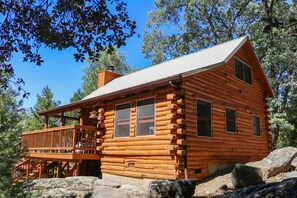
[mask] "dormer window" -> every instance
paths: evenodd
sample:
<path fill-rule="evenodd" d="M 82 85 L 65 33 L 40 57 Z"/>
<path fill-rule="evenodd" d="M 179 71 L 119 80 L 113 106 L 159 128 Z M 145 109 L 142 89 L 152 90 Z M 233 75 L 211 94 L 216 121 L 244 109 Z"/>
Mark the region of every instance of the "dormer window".
<path fill-rule="evenodd" d="M 249 84 L 252 84 L 252 79 L 251 68 L 242 62 L 236 59 L 234 59 L 234 61 L 236 77 L 241 80 Z"/>

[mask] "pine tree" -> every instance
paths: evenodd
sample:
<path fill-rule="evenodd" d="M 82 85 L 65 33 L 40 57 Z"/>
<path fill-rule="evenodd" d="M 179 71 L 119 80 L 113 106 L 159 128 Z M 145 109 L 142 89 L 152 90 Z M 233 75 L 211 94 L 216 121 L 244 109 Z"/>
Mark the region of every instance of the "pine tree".
<path fill-rule="evenodd" d="M 20 135 L 22 130 L 19 124 L 23 110 L 21 107 L 22 105 L 22 101 L 17 101 L 18 94 L 11 88 L 4 90 L 0 89 L 0 179 L 1 177 L 0 184 L 0 197 L 15 197 L 17 192 L 12 185 L 12 171 L 20 153 L 19 147 L 20 145 L 20 141 L 18 138 Z"/>
<path fill-rule="evenodd" d="M 22 125 L 23 125 L 25 131 L 29 131 L 41 129 L 43 128 L 45 123 L 44 122 L 43 117 L 38 115 L 38 112 L 41 111 L 49 109 L 57 106 L 60 105 L 60 101 L 58 101 L 54 100 L 54 94 L 48 86 L 46 86 L 42 91 L 41 95 L 37 94 L 37 101 L 34 107 L 30 109 L 27 113 L 23 115 Z M 58 118 L 50 117 L 49 120 L 49 125 L 48 125 L 50 128 L 59 126 L 58 125 Z"/>

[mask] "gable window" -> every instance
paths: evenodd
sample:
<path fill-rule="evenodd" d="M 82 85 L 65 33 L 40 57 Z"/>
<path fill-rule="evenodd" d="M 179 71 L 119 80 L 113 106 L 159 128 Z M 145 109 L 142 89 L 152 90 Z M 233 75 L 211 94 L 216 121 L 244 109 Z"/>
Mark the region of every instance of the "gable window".
<path fill-rule="evenodd" d="M 117 105 L 115 109 L 115 137 L 129 137 L 130 131 L 130 109 L 131 105 L 132 104 L 129 103 L 125 104 Z"/>
<path fill-rule="evenodd" d="M 240 61 L 236 59 L 234 59 L 234 61 L 236 77 L 241 80 L 249 84 L 252 84 L 252 77 L 251 68 L 245 64 Z"/>
<path fill-rule="evenodd" d="M 155 131 L 155 100 L 153 97 L 152 99 L 148 99 L 140 101 L 137 102 L 137 117 L 136 124 L 137 128 L 136 133 L 137 136 L 141 136 L 154 135 Z"/>
<path fill-rule="evenodd" d="M 261 136 L 260 122 L 260 118 L 256 116 L 253 116 L 252 119 L 253 130 L 253 134 L 257 136 Z"/>
<path fill-rule="evenodd" d="M 228 108 L 226 110 L 226 130 L 227 132 L 231 132 L 235 133 L 237 132 L 236 129 L 236 110 Z"/>
<path fill-rule="evenodd" d="M 197 100 L 197 135 L 201 137 L 210 137 L 212 136 L 211 131 L 211 103 L 209 102 L 204 101 L 200 100 Z"/>

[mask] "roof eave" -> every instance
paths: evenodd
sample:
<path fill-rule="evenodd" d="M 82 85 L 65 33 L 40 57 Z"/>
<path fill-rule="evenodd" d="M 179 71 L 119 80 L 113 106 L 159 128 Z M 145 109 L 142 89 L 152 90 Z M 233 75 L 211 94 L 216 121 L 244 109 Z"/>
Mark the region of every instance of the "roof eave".
<path fill-rule="evenodd" d="M 168 83 L 169 81 L 182 79 L 180 78 L 182 77 L 179 73 L 179 75 L 172 76 L 167 78 L 161 79 L 160 80 L 144 84 L 130 88 L 121 90 L 116 92 L 95 97 L 75 102 L 65 105 L 56 107 L 46 110 L 38 112 L 36 113 L 39 115 L 54 115 L 58 113 L 75 110 L 77 109 L 81 109 L 81 106 L 85 104 L 90 104 L 95 103 L 93 104 L 99 103 L 99 102 L 110 98 L 114 98 L 124 93 L 129 94 L 134 92 L 139 89 L 143 89 L 145 87 L 147 88 L 153 86 L 161 86 Z"/>

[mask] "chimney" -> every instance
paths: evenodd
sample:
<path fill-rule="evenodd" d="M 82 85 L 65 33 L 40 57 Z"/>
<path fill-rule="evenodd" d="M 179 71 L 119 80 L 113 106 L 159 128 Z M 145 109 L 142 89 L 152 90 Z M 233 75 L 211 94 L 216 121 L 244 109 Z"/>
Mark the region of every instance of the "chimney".
<path fill-rule="evenodd" d="M 121 74 L 118 74 L 114 72 L 114 66 L 107 66 L 108 70 L 105 70 L 98 73 L 98 79 L 97 88 L 99 88 L 103 86 L 114 79 L 121 76 Z"/>

